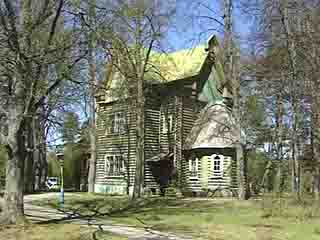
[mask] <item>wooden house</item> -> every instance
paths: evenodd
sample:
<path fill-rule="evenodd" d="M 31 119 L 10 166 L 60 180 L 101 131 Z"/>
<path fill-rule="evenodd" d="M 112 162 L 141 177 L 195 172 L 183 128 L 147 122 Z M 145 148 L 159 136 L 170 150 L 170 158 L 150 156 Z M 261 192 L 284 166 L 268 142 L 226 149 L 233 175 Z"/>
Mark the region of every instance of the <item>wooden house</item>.
<path fill-rule="evenodd" d="M 227 126 L 229 133 L 215 132 L 215 137 L 207 138 L 203 131 L 214 131 L 221 128 L 221 124 L 210 121 L 232 122 L 231 111 L 225 103 L 226 99 L 232 97 L 231 86 L 221 75 L 222 67 L 219 57 L 221 51 L 214 36 L 208 43 L 207 48 L 201 46 L 191 50 L 184 50 L 158 58 L 154 62 L 159 64 L 158 67 L 163 70 L 162 75 L 168 80 L 160 83 L 151 81 L 145 83 L 144 156 L 144 186 L 146 190 L 157 191 L 162 178 L 169 179 L 172 185 L 195 192 L 200 192 L 206 189 L 222 187 L 229 187 L 236 190 L 237 186 L 237 180 L 235 154 L 233 142 L 236 138 L 236 132 L 233 127 Z M 113 87 L 114 81 L 109 84 L 110 91 L 102 91 L 96 96 L 97 108 L 97 160 L 95 192 L 106 193 L 131 194 L 134 184 L 136 156 L 136 116 L 134 107 L 127 98 L 113 95 L 116 91 Z M 117 74 L 108 72 L 108 77 L 115 78 Z M 205 115 L 211 119 L 204 124 Z M 224 139 L 224 135 L 230 138 L 228 140 Z"/>

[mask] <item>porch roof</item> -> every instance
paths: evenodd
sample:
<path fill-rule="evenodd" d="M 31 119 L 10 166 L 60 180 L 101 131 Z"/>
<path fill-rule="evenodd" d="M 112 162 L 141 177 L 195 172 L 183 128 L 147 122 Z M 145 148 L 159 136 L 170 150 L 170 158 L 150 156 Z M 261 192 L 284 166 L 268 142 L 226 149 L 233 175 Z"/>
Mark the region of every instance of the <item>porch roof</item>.
<path fill-rule="evenodd" d="M 158 154 L 148 159 L 146 159 L 146 162 L 156 162 L 158 161 L 167 159 L 173 156 L 173 153 L 162 153 Z"/>

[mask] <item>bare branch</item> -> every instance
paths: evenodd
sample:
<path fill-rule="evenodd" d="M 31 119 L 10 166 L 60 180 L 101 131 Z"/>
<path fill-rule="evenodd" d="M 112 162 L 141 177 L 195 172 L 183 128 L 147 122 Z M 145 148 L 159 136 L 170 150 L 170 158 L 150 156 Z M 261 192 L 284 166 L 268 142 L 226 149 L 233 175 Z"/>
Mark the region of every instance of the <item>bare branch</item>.
<path fill-rule="evenodd" d="M 54 19 L 52 23 L 50 32 L 48 40 L 48 47 L 50 46 L 56 31 L 58 21 L 60 17 L 62 10 L 62 8 L 64 4 L 64 0 L 60 0 L 59 3 Z"/>

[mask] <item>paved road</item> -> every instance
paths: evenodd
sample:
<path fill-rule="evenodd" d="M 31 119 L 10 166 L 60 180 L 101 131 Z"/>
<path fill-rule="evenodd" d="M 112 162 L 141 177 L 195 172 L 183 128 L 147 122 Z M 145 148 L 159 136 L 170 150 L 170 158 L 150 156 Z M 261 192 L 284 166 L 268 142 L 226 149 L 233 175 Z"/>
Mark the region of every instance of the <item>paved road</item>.
<path fill-rule="evenodd" d="M 65 222 L 82 225 L 87 227 L 89 225 L 94 227 L 101 228 L 112 233 L 118 234 L 126 236 L 131 240 L 187 240 L 192 238 L 185 236 L 178 236 L 174 234 L 165 233 L 146 229 L 140 229 L 132 227 L 117 225 L 115 225 L 110 222 L 98 220 L 93 220 L 89 221 L 84 219 L 73 218 L 67 213 L 45 207 L 36 206 L 32 204 L 32 201 L 39 200 L 43 200 L 55 198 L 59 198 L 59 193 L 46 193 L 44 194 L 37 194 L 29 195 L 25 196 L 25 213 L 29 220 L 30 220 L 34 223 L 43 223 L 47 221 L 58 220 L 62 220 Z M 66 193 L 66 196 L 73 194 Z"/>

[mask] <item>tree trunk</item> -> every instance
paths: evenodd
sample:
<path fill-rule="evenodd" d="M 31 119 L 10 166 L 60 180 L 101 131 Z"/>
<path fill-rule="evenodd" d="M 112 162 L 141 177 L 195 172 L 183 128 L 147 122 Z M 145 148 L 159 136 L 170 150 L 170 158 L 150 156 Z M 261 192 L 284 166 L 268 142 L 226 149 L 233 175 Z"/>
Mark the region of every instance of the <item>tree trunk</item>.
<path fill-rule="evenodd" d="M 135 48 L 135 64 L 136 71 L 135 78 L 137 93 L 136 98 L 137 116 L 136 135 L 137 139 L 136 148 L 136 167 L 134 187 L 132 195 L 133 199 L 141 197 L 143 193 L 144 187 L 144 170 L 145 166 L 144 151 L 144 124 L 145 114 L 144 110 L 145 106 L 144 89 L 144 77 L 145 69 L 152 46 L 152 40 L 150 46 L 148 50 L 147 56 L 144 63 L 144 50 L 142 36 L 142 23 L 141 17 L 139 14 L 136 18 L 136 25 Z"/>
<path fill-rule="evenodd" d="M 4 199 L 4 205 L 2 214 L 1 219 L 1 223 L 11 224 L 15 224 L 23 220 L 24 220 L 24 205 L 23 201 L 24 179 L 24 173 L 25 153 L 26 155 L 25 146 L 25 139 L 22 133 L 24 127 L 16 127 L 20 124 L 17 124 L 9 126 L 11 127 L 8 139 L 9 144 L 7 146 L 8 153 L 8 157 L 6 173 L 6 181 Z"/>
<path fill-rule="evenodd" d="M 291 135 L 292 145 L 292 165 L 291 163 L 292 171 L 292 191 L 295 195 L 298 200 L 300 200 L 300 164 L 298 158 L 299 149 L 298 146 L 298 136 L 297 132 L 298 128 L 298 116 L 297 102 L 296 97 L 293 97 L 292 108 L 292 119 L 293 127 Z"/>
<path fill-rule="evenodd" d="M 89 133 L 90 139 L 90 147 L 91 151 L 90 152 L 91 154 L 89 163 L 88 184 L 88 192 L 94 193 L 96 169 L 96 127 L 95 118 L 96 120 L 95 111 L 96 106 L 95 103 L 95 95 L 94 97 L 95 89 L 94 91 L 96 82 L 95 77 L 95 71 L 96 71 L 93 54 L 91 48 L 89 59 L 90 73 L 91 83 L 90 104 L 90 129 Z"/>
<path fill-rule="evenodd" d="M 269 160 L 264 170 L 264 173 L 260 184 L 260 188 L 259 190 L 260 192 L 262 187 L 264 190 L 264 192 L 267 187 L 269 190 L 269 185 L 268 187 L 266 186 L 267 184 L 266 185 L 268 178 L 268 177 L 273 167 L 272 164 L 273 166 L 272 160 Z"/>
<path fill-rule="evenodd" d="M 239 181 L 238 186 L 238 198 L 241 200 L 246 200 L 248 197 L 247 189 L 246 184 L 246 175 L 245 177 L 246 170 L 245 172 L 246 166 L 246 162 L 243 145 L 239 144 L 236 147 L 236 158 L 238 162 L 238 177 Z"/>
<path fill-rule="evenodd" d="M 144 180 L 144 101 L 143 84 L 143 80 L 139 78 L 138 83 L 137 104 L 137 130 L 136 128 L 137 135 L 136 156 L 136 166 L 135 181 L 134 185 L 133 198 L 140 198 L 143 192 Z"/>
<path fill-rule="evenodd" d="M 34 191 L 34 183 L 35 179 L 34 174 L 34 165 L 36 162 L 35 157 L 37 152 L 36 149 L 37 144 L 36 137 L 37 139 L 36 132 L 37 128 L 36 127 L 36 118 L 31 118 L 26 125 L 26 129 L 27 137 L 26 136 L 27 141 L 27 145 L 28 149 L 25 161 L 25 168 L 24 179 L 25 177 L 24 184 L 24 192 L 27 193 L 33 193 Z"/>
<path fill-rule="evenodd" d="M 315 31 L 312 26 L 311 19 L 308 19 L 306 31 L 308 38 L 310 42 L 311 54 L 311 62 L 313 63 L 312 70 L 308 72 L 309 78 L 308 76 L 309 84 L 307 90 L 311 92 L 311 113 L 312 117 L 311 122 L 311 140 L 313 167 L 313 188 L 314 196 L 316 200 L 320 200 L 320 95 L 319 64 L 319 57 L 317 51 L 317 47 L 315 44 L 315 37 L 314 35 Z"/>
<path fill-rule="evenodd" d="M 291 95 L 292 117 L 292 132 L 291 136 L 292 144 L 292 159 L 291 163 L 292 171 L 292 191 L 295 195 L 298 200 L 300 200 L 300 164 L 298 160 L 298 136 L 297 132 L 298 128 L 298 113 L 299 109 L 298 102 L 298 91 L 297 84 L 298 78 L 297 57 L 297 53 L 295 41 L 294 37 L 292 33 L 291 28 L 289 21 L 289 11 L 288 0 L 283 0 L 285 1 L 281 1 L 280 10 L 281 19 L 282 23 L 286 36 L 287 45 L 287 49 L 289 56 L 291 75 L 292 76 L 291 83 Z"/>
<path fill-rule="evenodd" d="M 46 181 L 48 176 L 48 166 L 46 152 L 46 146 L 44 143 L 44 150 L 43 148 L 42 152 L 40 156 L 41 166 L 40 172 L 41 170 L 40 179 L 40 190 L 43 189 L 45 189 L 46 185 Z"/>
<path fill-rule="evenodd" d="M 275 188 L 276 192 L 281 193 L 282 191 L 282 171 L 283 153 L 282 149 L 283 129 L 283 101 L 282 92 L 281 89 L 277 95 L 276 104 L 277 109 L 276 114 L 276 133 L 277 137 L 276 141 L 277 145 L 277 153 L 278 167 L 277 171 Z"/>
<path fill-rule="evenodd" d="M 89 123 L 90 129 L 89 133 L 90 143 L 90 152 L 91 154 L 89 162 L 88 183 L 88 192 L 93 193 L 95 184 L 96 172 L 96 160 L 97 156 L 96 141 L 96 113 L 95 115 L 96 107 L 95 99 L 96 79 L 96 69 L 94 49 L 95 45 L 94 40 L 92 34 L 90 34 L 88 39 L 89 45 L 88 61 L 89 65 L 90 87 L 90 114 Z M 88 7 L 90 20 L 91 22 L 95 16 L 95 0 L 91 0 Z"/>
<path fill-rule="evenodd" d="M 311 142 L 313 155 L 313 179 L 314 187 L 313 185 L 315 199 L 318 200 L 320 199 L 320 106 L 319 85 L 318 85 L 313 82 L 311 85 L 312 87 L 311 91 L 312 93 L 312 122 L 311 126 L 312 136 Z"/>

